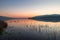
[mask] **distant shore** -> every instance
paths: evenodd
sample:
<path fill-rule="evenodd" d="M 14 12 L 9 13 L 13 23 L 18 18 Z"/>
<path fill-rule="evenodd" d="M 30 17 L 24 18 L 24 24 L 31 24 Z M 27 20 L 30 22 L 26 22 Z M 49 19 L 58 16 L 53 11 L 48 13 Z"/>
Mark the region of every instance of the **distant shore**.
<path fill-rule="evenodd" d="M 55 14 L 53 15 L 47 15 L 37 16 L 30 18 L 28 19 L 31 19 L 41 21 L 52 22 L 60 22 L 60 15 Z"/>

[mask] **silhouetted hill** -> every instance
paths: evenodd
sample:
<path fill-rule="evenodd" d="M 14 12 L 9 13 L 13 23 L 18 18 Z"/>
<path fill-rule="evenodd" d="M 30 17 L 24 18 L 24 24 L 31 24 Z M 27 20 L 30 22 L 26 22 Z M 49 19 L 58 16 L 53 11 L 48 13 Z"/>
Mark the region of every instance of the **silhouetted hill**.
<path fill-rule="evenodd" d="M 0 20 L 6 20 L 11 19 L 11 18 L 3 16 L 0 16 Z"/>
<path fill-rule="evenodd" d="M 21 19 L 19 18 L 13 18 L 4 16 L 0 16 L 0 20 L 6 20 L 17 19 Z"/>
<path fill-rule="evenodd" d="M 17 19 L 28 19 L 26 18 L 15 18 L 3 16 L 0 16 L 0 20 L 6 20 Z"/>
<path fill-rule="evenodd" d="M 47 15 L 37 16 L 30 18 L 33 19 L 43 21 L 45 21 L 50 22 L 48 21 L 53 22 L 60 22 L 60 15 L 56 14 L 52 14 L 54 15 Z"/>

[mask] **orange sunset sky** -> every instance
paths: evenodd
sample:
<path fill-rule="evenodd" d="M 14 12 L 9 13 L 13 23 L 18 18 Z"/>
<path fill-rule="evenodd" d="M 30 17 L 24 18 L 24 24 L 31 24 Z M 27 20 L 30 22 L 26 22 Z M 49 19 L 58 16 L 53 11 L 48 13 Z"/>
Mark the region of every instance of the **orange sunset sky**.
<path fill-rule="evenodd" d="M 16 18 L 25 18 L 32 17 L 40 15 L 45 15 L 56 14 L 60 14 L 60 1 L 58 0 L 2 0 L 4 1 L 1 0 L 0 3 L 0 16 L 4 16 Z"/>

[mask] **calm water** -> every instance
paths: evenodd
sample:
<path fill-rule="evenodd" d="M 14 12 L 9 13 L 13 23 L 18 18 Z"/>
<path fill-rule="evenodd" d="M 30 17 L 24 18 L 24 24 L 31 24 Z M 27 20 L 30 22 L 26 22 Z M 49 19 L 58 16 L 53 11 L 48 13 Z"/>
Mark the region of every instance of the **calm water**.
<path fill-rule="evenodd" d="M 2 30 L 2 32 L 0 34 L 0 40 L 5 40 L 3 39 L 8 40 L 60 40 L 60 22 L 46 22 L 33 20 L 24 19 L 26 20 L 21 19 L 23 20 L 11 20 L 5 21 L 8 23 L 8 27 Z"/>

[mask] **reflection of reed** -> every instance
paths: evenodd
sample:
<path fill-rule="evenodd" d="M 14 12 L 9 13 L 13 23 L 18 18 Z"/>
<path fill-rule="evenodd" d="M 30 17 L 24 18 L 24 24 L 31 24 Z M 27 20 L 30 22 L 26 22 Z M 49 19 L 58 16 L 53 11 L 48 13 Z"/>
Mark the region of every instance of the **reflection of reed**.
<path fill-rule="evenodd" d="M 12 22 L 12 24 L 15 24 L 16 23 L 16 24 L 19 24 L 21 26 L 22 25 L 22 26 L 25 26 L 26 28 L 29 28 L 33 30 L 35 30 L 39 32 L 40 31 L 40 32 L 44 30 L 44 31 L 48 32 L 48 31 L 52 31 L 56 29 L 57 30 L 56 27 L 53 26 L 54 24 L 48 25 L 48 24 L 45 25 L 45 23 L 44 24 L 41 24 L 41 23 L 33 20 L 11 20 L 9 21 L 11 23 Z M 53 27 L 52 26 L 53 26 Z M 58 28 L 58 27 L 57 28 Z"/>
<path fill-rule="evenodd" d="M 29 25 L 25 25 L 28 29 L 33 30 L 40 33 L 44 34 L 45 32 L 48 36 L 47 40 L 48 39 L 53 40 L 56 40 L 56 31 L 57 30 L 53 29 L 54 28 L 47 25 L 35 25 L 35 26 L 31 24 Z"/>
<path fill-rule="evenodd" d="M 46 37 L 47 40 L 50 40 L 48 39 L 52 40 L 56 40 L 56 36 L 57 34 L 60 30 L 60 24 L 59 26 L 54 23 L 48 23 L 50 22 L 45 23 L 47 22 L 42 22 L 31 20 L 13 20 L 11 21 L 12 20 L 8 21 L 9 25 L 9 26 L 13 26 L 13 29 L 15 27 L 19 29 L 22 29 L 25 31 L 25 30 L 31 32 L 29 31 L 35 32 L 39 34 L 41 35 L 39 36 Z M 20 31 L 21 30 L 19 30 L 19 31 Z"/>

